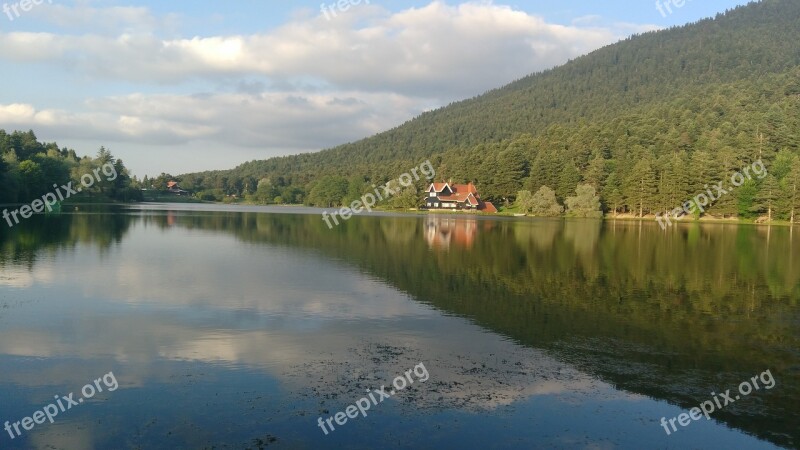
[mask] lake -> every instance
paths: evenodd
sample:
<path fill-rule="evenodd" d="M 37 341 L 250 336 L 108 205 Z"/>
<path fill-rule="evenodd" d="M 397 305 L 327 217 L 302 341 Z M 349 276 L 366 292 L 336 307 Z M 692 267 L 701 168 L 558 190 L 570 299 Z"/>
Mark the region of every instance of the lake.
<path fill-rule="evenodd" d="M 317 209 L 297 208 L 150 204 L 112 207 L 86 207 L 56 216 L 37 216 L 11 229 L 0 226 L 0 427 L 0 448 L 24 449 L 215 448 L 499 448 L 800 448 L 800 229 L 689 223 L 663 231 L 655 222 L 558 220 L 432 215 L 361 215 L 329 230 Z M 705 402 L 709 418 L 674 420 Z M 744 382 L 753 391 L 741 396 Z"/>

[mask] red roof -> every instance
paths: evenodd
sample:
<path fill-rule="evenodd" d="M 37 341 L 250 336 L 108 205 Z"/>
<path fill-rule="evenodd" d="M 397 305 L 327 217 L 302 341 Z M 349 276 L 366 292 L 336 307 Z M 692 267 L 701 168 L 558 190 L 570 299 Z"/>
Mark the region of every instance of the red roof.
<path fill-rule="evenodd" d="M 441 193 L 446 187 L 449 188 L 452 193 L 451 195 L 442 195 L 438 198 L 443 201 L 450 201 L 465 202 L 469 201 L 473 206 L 479 203 L 474 199 L 478 197 L 478 191 L 474 184 L 471 182 L 467 184 L 455 184 L 451 185 L 448 183 L 433 183 L 428 191 L 430 192 L 431 188 L 437 193 Z M 470 195 L 474 196 L 473 199 L 469 199 Z"/>
<path fill-rule="evenodd" d="M 441 201 L 451 201 L 464 202 L 468 202 L 474 206 L 478 203 L 474 196 L 470 193 L 457 192 L 449 196 L 445 195 L 442 195 L 438 197 Z"/>
<path fill-rule="evenodd" d="M 456 192 L 463 193 L 471 193 L 477 195 L 478 193 L 477 189 L 474 184 L 471 182 L 467 184 L 458 184 L 452 185 L 453 190 Z"/>
<path fill-rule="evenodd" d="M 431 186 L 433 187 L 434 191 L 438 193 L 443 191 L 446 188 L 444 187 L 449 187 L 448 183 L 433 183 Z M 429 190 L 430 192 L 430 187 Z"/>
<path fill-rule="evenodd" d="M 485 202 L 484 205 L 485 205 L 484 209 L 482 209 L 483 212 L 492 213 L 497 213 L 498 211 L 496 207 L 490 202 Z"/>
<path fill-rule="evenodd" d="M 178 183 L 174 181 L 171 181 L 167 183 L 167 187 L 170 188 L 172 188 L 178 186 Z"/>

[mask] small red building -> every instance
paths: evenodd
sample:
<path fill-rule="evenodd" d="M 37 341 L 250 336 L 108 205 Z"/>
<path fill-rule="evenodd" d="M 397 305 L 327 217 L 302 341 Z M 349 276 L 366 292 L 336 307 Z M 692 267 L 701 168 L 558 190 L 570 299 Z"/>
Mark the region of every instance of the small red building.
<path fill-rule="evenodd" d="M 181 196 L 190 194 L 189 192 L 184 190 L 180 188 L 179 184 L 175 181 L 171 181 L 167 183 L 167 192 L 176 195 Z"/>

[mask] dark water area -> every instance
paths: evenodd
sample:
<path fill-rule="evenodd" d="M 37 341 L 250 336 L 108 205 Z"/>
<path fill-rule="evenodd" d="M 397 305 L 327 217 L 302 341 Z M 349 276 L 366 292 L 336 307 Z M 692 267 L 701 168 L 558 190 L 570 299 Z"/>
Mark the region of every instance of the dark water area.
<path fill-rule="evenodd" d="M 145 205 L 129 207 L 91 207 L 55 216 L 33 218 L 11 229 L 0 226 L 0 428 L 0 449 L 238 448 L 587 448 L 800 448 L 800 228 L 688 223 L 663 231 L 656 223 L 381 214 L 355 217 L 330 230 L 316 209 L 187 205 Z M 675 419 L 705 402 L 715 410 L 685 426 Z M 743 382 L 752 388 L 746 396 L 740 389 Z"/>

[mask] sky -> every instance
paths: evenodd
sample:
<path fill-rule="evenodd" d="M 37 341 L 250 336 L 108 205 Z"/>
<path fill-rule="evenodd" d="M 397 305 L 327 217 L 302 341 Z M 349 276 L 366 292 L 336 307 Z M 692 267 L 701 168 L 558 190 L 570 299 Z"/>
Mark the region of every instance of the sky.
<path fill-rule="evenodd" d="M 367 137 L 397 126 L 422 113 L 494 89 L 526 75 L 557 66 L 582 55 L 635 34 L 693 22 L 749 2 L 740 0 L 689 0 L 681 1 L 653 0 L 598 1 L 576 0 L 482 1 L 362 0 L 290 1 L 268 0 L 210 1 L 0 0 L 0 130 L 33 130 L 40 140 L 75 149 L 79 155 L 93 155 L 104 145 L 138 177 L 233 168 L 247 161 L 320 150 Z"/>

